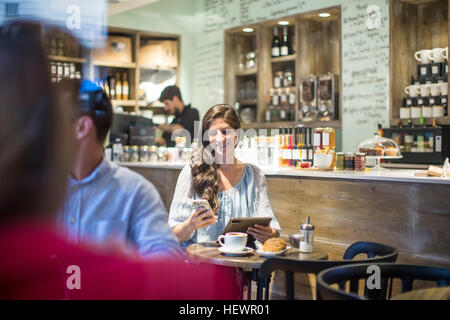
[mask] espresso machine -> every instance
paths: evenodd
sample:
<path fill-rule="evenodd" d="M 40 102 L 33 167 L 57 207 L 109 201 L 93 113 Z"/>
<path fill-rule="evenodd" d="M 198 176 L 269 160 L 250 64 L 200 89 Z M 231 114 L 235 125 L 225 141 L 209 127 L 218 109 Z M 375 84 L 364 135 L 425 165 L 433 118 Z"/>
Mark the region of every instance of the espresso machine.
<path fill-rule="evenodd" d="M 312 121 L 316 119 L 317 111 L 318 113 L 317 106 L 317 77 L 312 75 L 308 77 L 301 80 L 300 85 L 300 119 L 303 121 Z"/>
<path fill-rule="evenodd" d="M 317 87 L 318 91 L 317 95 L 318 99 L 317 104 L 318 111 L 317 115 L 316 120 L 325 121 L 333 120 L 338 118 L 339 85 L 338 76 L 332 73 L 328 73 L 323 75 L 318 76 L 318 85 Z"/>

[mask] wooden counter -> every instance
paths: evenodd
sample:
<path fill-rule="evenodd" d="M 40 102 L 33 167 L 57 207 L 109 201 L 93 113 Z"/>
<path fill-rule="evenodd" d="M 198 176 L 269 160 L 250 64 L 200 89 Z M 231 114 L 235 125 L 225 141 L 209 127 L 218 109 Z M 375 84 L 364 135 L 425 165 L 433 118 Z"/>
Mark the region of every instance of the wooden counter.
<path fill-rule="evenodd" d="M 413 177 L 414 170 L 389 170 L 379 173 L 350 174 L 334 172 L 323 172 L 288 170 L 271 170 L 263 169 L 266 175 L 272 207 L 284 234 L 298 233 L 298 228 L 305 220 L 307 215 L 311 217 L 311 223 L 315 225 L 315 240 L 317 245 L 329 252 L 329 259 L 339 259 L 350 244 L 361 240 L 379 242 L 396 247 L 400 250 L 399 261 L 403 263 L 422 263 L 450 267 L 450 181 L 437 178 L 423 178 Z M 141 174 L 153 183 L 160 193 L 168 211 L 169 211 L 179 172 L 183 165 L 165 164 L 129 164 L 123 164 Z"/>
<path fill-rule="evenodd" d="M 299 232 L 299 227 L 305 220 L 307 216 L 311 216 L 311 223 L 315 225 L 315 248 L 328 252 L 329 261 L 341 259 L 347 247 L 357 241 L 373 241 L 396 247 L 399 251 L 398 262 L 403 263 L 435 265 L 450 268 L 450 181 L 437 178 L 422 178 L 414 177 L 414 170 L 391 170 L 375 173 L 345 173 L 263 169 L 268 185 L 269 195 L 274 212 L 281 226 L 283 236 Z M 167 210 L 169 210 L 179 173 L 183 166 L 179 164 L 159 164 L 125 163 L 129 168 L 141 174 L 153 183 L 160 193 Z M 296 286 L 302 286 L 299 298 L 311 299 L 310 288 L 315 282 L 311 277 L 296 277 Z M 281 274 L 275 276 L 280 277 L 278 283 L 284 283 Z M 393 294 L 401 292 L 394 288 Z M 281 293 L 282 289 L 278 288 L 274 290 Z"/>

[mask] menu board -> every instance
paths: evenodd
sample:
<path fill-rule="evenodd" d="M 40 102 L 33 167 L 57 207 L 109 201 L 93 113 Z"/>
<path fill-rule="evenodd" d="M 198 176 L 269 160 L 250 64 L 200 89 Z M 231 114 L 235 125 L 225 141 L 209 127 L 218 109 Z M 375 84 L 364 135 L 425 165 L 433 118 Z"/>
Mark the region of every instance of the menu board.
<path fill-rule="evenodd" d="M 343 144 L 345 149 L 350 151 L 355 150 L 361 139 L 371 136 L 377 130 L 377 123 L 389 126 L 389 27 L 388 14 L 389 6 L 387 0 L 364 0 L 342 6 L 342 112 Z"/>

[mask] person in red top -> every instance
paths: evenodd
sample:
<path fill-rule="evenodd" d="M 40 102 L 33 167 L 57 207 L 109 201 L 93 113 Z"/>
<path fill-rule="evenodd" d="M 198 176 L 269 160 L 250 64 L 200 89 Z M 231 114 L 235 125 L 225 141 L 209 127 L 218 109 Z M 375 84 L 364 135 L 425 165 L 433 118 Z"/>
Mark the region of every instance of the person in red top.
<path fill-rule="evenodd" d="M 170 260 L 142 260 L 118 250 L 107 250 L 87 244 L 77 245 L 66 242 L 56 228 L 56 213 L 62 204 L 65 194 L 68 170 L 72 156 L 71 130 L 68 109 L 58 107 L 62 95 L 58 95 L 51 86 L 46 56 L 43 47 L 39 24 L 27 22 L 9 22 L 0 27 L 0 144 L 1 148 L 0 162 L 0 299 L 227 299 L 239 298 L 239 290 L 235 272 L 224 268 Z"/>

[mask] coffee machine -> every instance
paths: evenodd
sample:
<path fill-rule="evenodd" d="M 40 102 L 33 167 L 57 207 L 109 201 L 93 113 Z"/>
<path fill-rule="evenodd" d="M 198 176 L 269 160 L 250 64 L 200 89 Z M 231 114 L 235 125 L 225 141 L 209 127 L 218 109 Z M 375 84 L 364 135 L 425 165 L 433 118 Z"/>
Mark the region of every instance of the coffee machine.
<path fill-rule="evenodd" d="M 317 77 L 312 75 L 308 77 L 301 80 L 300 85 L 300 119 L 303 121 L 311 121 L 315 120 L 318 112 L 317 107 Z"/>
<path fill-rule="evenodd" d="M 327 121 L 337 119 L 339 115 L 338 114 L 339 88 L 339 83 L 338 76 L 332 73 L 328 73 L 323 75 L 318 76 L 317 95 L 318 99 L 317 104 L 318 111 L 316 119 L 322 121 Z"/>

